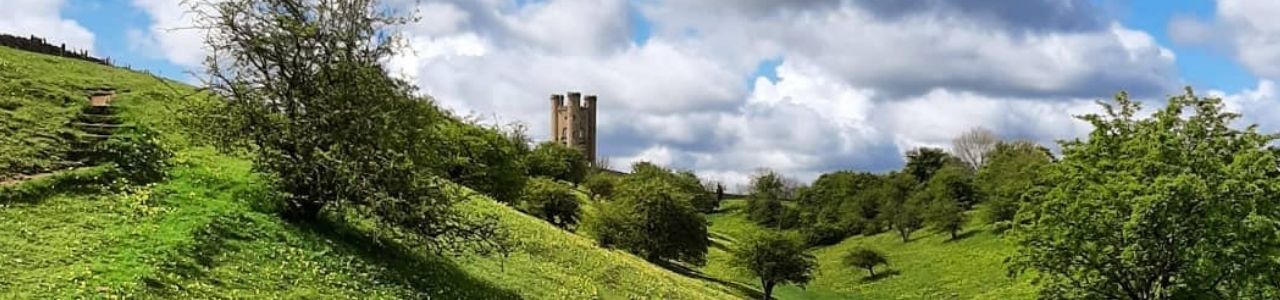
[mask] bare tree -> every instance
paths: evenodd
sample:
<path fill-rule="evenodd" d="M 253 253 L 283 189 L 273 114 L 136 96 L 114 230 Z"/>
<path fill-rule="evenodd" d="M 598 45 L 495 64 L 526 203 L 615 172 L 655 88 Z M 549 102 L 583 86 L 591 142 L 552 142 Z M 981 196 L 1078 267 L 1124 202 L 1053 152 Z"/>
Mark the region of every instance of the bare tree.
<path fill-rule="evenodd" d="M 952 153 L 958 158 L 972 171 L 976 171 L 982 167 L 985 163 L 986 154 L 995 148 L 996 145 L 999 141 L 999 137 L 993 132 L 983 127 L 975 127 L 953 139 Z"/>

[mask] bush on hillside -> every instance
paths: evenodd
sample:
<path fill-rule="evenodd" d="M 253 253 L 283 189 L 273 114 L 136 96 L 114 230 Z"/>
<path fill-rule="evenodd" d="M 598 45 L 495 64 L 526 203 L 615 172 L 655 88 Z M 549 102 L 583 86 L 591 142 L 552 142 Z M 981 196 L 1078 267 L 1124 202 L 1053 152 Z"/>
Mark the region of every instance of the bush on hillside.
<path fill-rule="evenodd" d="M 601 203 L 599 212 L 590 225 L 595 236 L 602 246 L 624 249 L 653 262 L 676 260 L 698 265 L 704 264 L 709 243 L 706 220 L 692 205 L 692 196 L 671 183 L 663 181 L 629 180 L 624 181 L 613 201 Z"/>
<path fill-rule="evenodd" d="M 172 164 L 170 160 L 173 156 L 173 152 L 165 146 L 159 134 L 145 127 L 136 127 L 117 132 L 105 141 L 95 144 L 92 149 L 92 155 L 89 160 L 89 164 L 113 163 L 122 177 L 133 183 L 148 183 L 163 180 Z"/>
<path fill-rule="evenodd" d="M 1036 188 L 1040 176 L 1044 169 L 1052 163 L 1053 159 L 1048 149 L 1030 142 L 1017 142 L 1007 143 L 1003 142 L 996 145 L 994 150 L 989 153 L 985 166 L 979 171 L 974 181 L 976 187 L 983 196 L 983 203 L 981 207 L 980 214 L 985 222 L 992 224 L 1012 221 L 1017 211 L 1026 198 L 1032 195 L 1032 190 Z"/>
<path fill-rule="evenodd" d="M 790 199 L 786 198 L 793 193 L 787 185 L 786 179 L 776 172 L 766 169 L 759 172 L 751 180 L 750 187 L 746 209 L 748 218 L 757 223 L 764 226 L 777 229 L 790 229 L 800 222 L 800 213 L 794 209 L 785 206 L 781 201 Z"/>
<path fill-rule="evenodd" d="M 731 264 L 739 268 L 747 270 L 753 275 L 760 279 L 765 295 L 765 299 L 770 299 L 774 288 L 779 284 L 794 284 L 802 286 L 812 279 L 817 266 L 816 259 L 812 254 L 808 253 L 806 247 L 798 238 L 781 233 L 771 232 L 765 232 L 741 241 L 735 250 Z"/>
<path fill-rule="evenodd" d="M 601 172 L 598 172 L 587 177 L 582 184 L 582 187 L 586 189 L 593 199 L 600 198 L 608 199 L 612 197 L 620 180 L 617 176 Z"/>
<path fill-rule="evenodd" d="M 842 261 L 846 266 L 865 269 L 869 272 L 869 277 L 875 277 L 876 275 L 874 268 L 879 265 L 888 265 L 888 260 L 884 255 L 877 251 L 866 248 L 855 248 L 847 253 L 842 259 Z"/>
<path fill-rule="evenodd" d="M 440 162 L 437 172 L 454 181 L 503 202 L 512 203 L 518 198 L 527 178 L 525 174 L 525 167 L 519 158 L 525 155 L 525 147 L 494 128 L 486 128 L 465 122 L 449 120 L 440 126 L 441 130 L 437 144 L 427 146 Z"/>
<path fill-rule="evenodd" d="M 234 137 L 253 153 L 255 169 L 267 173 L 286 200 L 282 213 L 293 220 L 316 222 L 326 210 L 340 204 L 371 213 L 380 225 L 396 227 L 414 234 L 434 248 L 449 248 L 467 241 L 491 239 L 497 223 L 467 219 L 454 206 L 460 198 L 445 190 L 447 178 L 455 178 L 510 202 L 518 192 L 524 176 L 506 174 L 522 174 L 512 142 L 498 133 L 477 128 L 444 115 L 427 97 L 420 97 L 411 83 L 391 76 L 382 64 L 400 50 L 396 28 L 412 18 L 394 15 L 375 0 L 232 0 L 194 2 L 193 10 L 198 11 L 196 26 L 207 30 L 206 47 L 221 59 L 206 60 L 209 90 L 225 102 L 226 124 L 209 129 L 229 131 L 218 136 Z"/>
<path fill-rule="evenodd" d="M 590 163 L 580 151 L 557 142 L 545 142 L 540 144 L 534 149 L 524 159 L 528 169 L 529 176 L 541 176 L 569 182 L 576 184 L 581 183 L 589 171 Z"/>
<path fill-rule="evenodd" d="M 571 229 L 577 225 L 580 214 L 577 196 L 572 189 L 557 182 L 546 178 L 535 178 L 530 180 L 524 189 L 517 206 L 520 210 L 540 218 L 561 228 Z"/>

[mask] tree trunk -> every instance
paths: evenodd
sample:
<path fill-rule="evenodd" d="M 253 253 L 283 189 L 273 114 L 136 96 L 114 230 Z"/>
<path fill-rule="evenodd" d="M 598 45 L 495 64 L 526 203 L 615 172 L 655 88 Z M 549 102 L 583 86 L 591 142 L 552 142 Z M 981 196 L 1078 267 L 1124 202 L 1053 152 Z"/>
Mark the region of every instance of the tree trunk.
<path fill-rule="evenodd" d="M 958 230 L 956 229 L 951 229 L 950 232 L 951 238 L 952 240 L 956 240 L 957 238 L 957 234 Z"/>
<path fill-rule="evenodd" d="M 774 287 L 774 283 L 769 281 L 766 281 L 762 279 L 762 284 L 764 288 L 764 294 L 763 298 L 764 300 L 768 300 L 772 299 L 771 296 Z"/>
<path fill-rule="evenodd" d="M 875 277 L 876 275 L 874 271 L 874 267 L 869 267 L 871 268 L 868 268 L 870 275 L 870 277 Z"/>

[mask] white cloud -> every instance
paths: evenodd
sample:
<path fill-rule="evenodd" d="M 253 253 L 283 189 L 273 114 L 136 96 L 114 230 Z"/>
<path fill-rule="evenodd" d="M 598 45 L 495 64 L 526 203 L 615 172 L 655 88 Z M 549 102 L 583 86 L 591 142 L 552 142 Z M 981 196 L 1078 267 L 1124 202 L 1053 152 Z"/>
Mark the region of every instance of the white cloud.
<path fill-rule="evenodd" d="M 182 1 L 164 0 L 133 0 L 132 5 L 142 10 L 150 16 L 151 25 L 144 31 L 131 29 L 127 35 L 135 51 L 142 51 L 154 56 L 163 58 L 179 66 L 193 70 L 198 69 L 209 52 L 204 44 L 204 33 L 200 30 L 193 28 L 195 15 L 189 12 L 189 7 L 185 6 Z"/>
<path fill-rule="evenodd" d="M 1280 13 L 1280 1 L 1227 0 L 1218 0 L 1216 20 L 1204 21 L 1185 17 L 1175 18 L 1169 24 L 1170 35 L 1178 42 L 1194 45 L 1204 45 L 1214 48 L 1224 48 L 1253 73 L 1261 77 L 1272 78 L 1280 77 L 1280 22 L 1275 22 L 1274 17 Z"/>
<path fill-rule="evenodd" d="M 0 32 L 20 36 L 36 35 L 47 39 L 50 43 L 55 45 L 65 43 L 68 47 L 88 51 L 92 54 L 94 50 L 95 35 L 77 22 L 61 16 L 61 10 L 66 4 L 64 0 L 3 0 L 0 11 Z"/>
<path fill-rule="evenodd" d="M 1021 1 L 1016 5 L 991 5 L 986 2 L 893 1 L 685 1 L 553 0 L 517 4 L 507 1 L 400 1 L 398 5 L 413 5 L 424 21 L 404 27 L 411 50 L 387 62 L 398 73 L 410 78 L 442 104 L 461 113 L 527 123 L 534 138 L 547 139 L 548 95 L 574 90 L 599 95 L 599 150 L 621 169 L 640 159 L 691 170 L 734 187 L 745 182 L 755 168 L 771 167 L 807 182 L 823 172 L 853 168 L 877 172 L 900 167 L 902 151 L 919 146 L 945 146 L 954 135 L 977 125 L 990 128 L 1007 138 L 1029 138 L 1050 146 L 1055 139 L 1081 136 L 1089 127 L 1071 116 L 1096 110 L 1092 101 L 1125 89 L 1141 94 L 1165 95 L 1178 84 L 1173 54 L 1147 34 L 1107 20 L 1085 0 Z M 135 4 L 150 10 L 157 21 L 147 33 L 159 45 L 193 45 L 188 36 L 169 37 L 155 28 L 179 27 L 186 21 L 159 0 L 135 0 Z M 652 22 L 652 37 L 644 43 L 632 43 L 628 16 L 639 12 Z M 757 78 L 754 73 L 761 61 L 781 58 L 776 80 Z M 193 49 L 175 49 L 164 56 L 182 65 L 199 57 Z"/>

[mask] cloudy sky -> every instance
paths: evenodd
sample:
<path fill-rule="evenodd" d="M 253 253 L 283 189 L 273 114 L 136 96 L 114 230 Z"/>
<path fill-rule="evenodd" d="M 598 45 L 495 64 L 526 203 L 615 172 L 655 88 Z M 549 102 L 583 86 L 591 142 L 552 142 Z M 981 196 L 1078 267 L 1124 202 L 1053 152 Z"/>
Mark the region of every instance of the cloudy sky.
<path fill-rule="evenodd" d="M 600 95 L 599 150 L 618 168 L 638 159 L 694 170 L 707 177 L 740 184 L 755 168 L 770 167 L 806 181 L 823 172 L 842 169 L 881 171 L 900 168 L 902 151 L 919 146 L 947 146 L 954 135 L 976 126 L 988 127 L 1008 139 L 1031 139 L 1048 145 L 1059 139 L 1081 136 L 1090 128 L 1070 115 L 1095 111 L 1093 102 L 1124 90 L 1145 101 L 1157 101 L 1188 86 L 1226 98 L 1230 107 L 1267 130 L 1280 130 L 1280 100 L 1273 82 L 1280 74 L 1280 1 L 1212 0 L 1163 1 L 1041 0 L 1011 1 L 963 0 L 840 1 L 700 0 L 389 0 L 387 4 L 417 12 L 423 21 L 404 28 L 413 50 L 389 62 L 391 68 L 459 114 L 481 116 L 492 122 L 523 122 L 535 139 L 548 139 L 548 95 L 572 90 Z M 203 56 L 200 33 L 184 29 L 191 21 L 177 0 L 0 0 L 0 32 L 38 35 L 173 78 L 191 81 Z"/>

